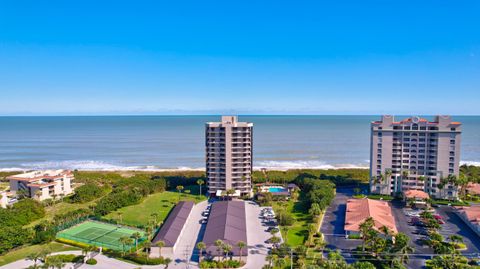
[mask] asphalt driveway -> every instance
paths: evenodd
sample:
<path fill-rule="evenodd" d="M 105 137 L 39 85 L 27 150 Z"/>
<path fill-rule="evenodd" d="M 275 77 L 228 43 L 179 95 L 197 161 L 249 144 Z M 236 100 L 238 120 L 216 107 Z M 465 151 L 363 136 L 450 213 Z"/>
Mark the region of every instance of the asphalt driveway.
<path fill-rule="evenodd" d="M 344 221 L 345 223 L 346 204 L 347 200 L 354 194 L 353 188 L 340 188 L 342 187 L 336 189 L 336 195 L 330 206 L 327 208 L 320 231 L 324 234 L 327 245 L 326 247 L 335 250 L 341 250 L 347 262 L 354 262 L 355 260 L 348 253 L 362 243 L 361 240 L 353 240 L 345 238 Z"/>

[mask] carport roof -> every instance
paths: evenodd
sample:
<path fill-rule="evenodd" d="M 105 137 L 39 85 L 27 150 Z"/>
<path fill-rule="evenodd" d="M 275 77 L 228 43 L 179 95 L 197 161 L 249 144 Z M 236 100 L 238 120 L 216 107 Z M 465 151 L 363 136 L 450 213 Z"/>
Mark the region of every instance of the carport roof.
<path fill-rule="evenodd" d="M 162 226 L 160 230 L 152 241 L 153 245 L 159 241 L 164 241 L 166 247 L 173 247 L 176 243 L 185 224 L 194 206 L 194 202 L 190 201 L 181 201 L 174 207 L 168 216 L 167 219 Z"/>
<path fill-rule="evenodd" d="M 246 224 L 245 203 L 242 201 L 221 201 L 213 204 L 206 228 L 203 240 L 207 247 L 207 253 L 214 256 L 219 256 L 224 254 L 221 252 L 219 253 L 215 244 L 215 240 L 221 240 L 233 247 L 232 250 L 233 256 L 240 256 L 240 249 L 236 246 L 239 241 L 247 242 Z M 248 252 L 245 248 L 242 251 L 242 256 L 246 256 Z"/>

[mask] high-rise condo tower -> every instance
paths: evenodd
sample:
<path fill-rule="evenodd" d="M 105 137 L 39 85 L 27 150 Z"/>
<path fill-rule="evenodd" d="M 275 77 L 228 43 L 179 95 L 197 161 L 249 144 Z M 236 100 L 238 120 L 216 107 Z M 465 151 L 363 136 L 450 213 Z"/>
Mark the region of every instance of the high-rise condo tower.
<path fill-rule="evenodd" d="M 391 194 L 412 190 L 418 190 L 423 191 L 435 198 L 451 199 L 457 197 L 457 189 L 454 183 L 455 179 L 459 174 L 459 170 L 461 135 L 461 123 L 452 121 L 451 116 L 436 116 L 432 122 L 416 116 L 396 122 L 393 116 L 382 116 L 382 120 L 371 122 L 370 174 L 370 188 L 372 193 Z"/>
<path fill-rule="evenodd" d="M 223 192 L 231 190 L 235 191 L 235 195 L 251 195 L 252 187 L 251 183 L 252 165 L 252 147 L 253 123 L 243 122 L 238 122 L 237 116 L 222 116 L 221 122 L 210 122 L 206 123 L 206 166 L 208 193 L 212 196 L 219 195 Z"/>

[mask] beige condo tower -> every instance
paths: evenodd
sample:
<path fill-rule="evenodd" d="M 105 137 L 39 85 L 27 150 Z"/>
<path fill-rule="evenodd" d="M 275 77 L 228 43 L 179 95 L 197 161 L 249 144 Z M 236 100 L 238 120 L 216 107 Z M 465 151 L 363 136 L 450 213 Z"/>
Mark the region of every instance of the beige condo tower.
<path fill-rule="evenodd" d="M 414 190 L 424 191 L 434 198 L 453 199 L 458 196 L 456 186 L 447 180 L 459 175 L 459 170 L 461 135 L 461 123 L 452 121 L 451 116 L 436 116 L 433 122 L 416 116 L 399 121 L 395 121 L 394 116 L 384 115 L 380 121 L 371 122 L 370 174 L 370 188 L 372 193 L 390 194 Z"/>
<path fill-rule="evenodd" d="M 238 122 L 237 116 L 222 116 L 221 122 L 210 122 L 206 123 L 206 163 L 207 183 L 209 195 L 214 196 L 228 190 L 234 190 L 236 195 L 251 195 L 252 189 L 251 181 L 252 167 L 252 143 L 253 123 L 243 122 Z"/>

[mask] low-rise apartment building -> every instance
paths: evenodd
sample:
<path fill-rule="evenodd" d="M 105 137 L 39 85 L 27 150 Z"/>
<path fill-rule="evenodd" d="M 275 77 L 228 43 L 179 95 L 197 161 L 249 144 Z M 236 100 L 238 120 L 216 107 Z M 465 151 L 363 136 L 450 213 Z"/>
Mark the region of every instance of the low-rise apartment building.
<path fill-rule="evenodd" d="M 18 195 L 20 192 L 29 197 L 41 201 L 47 199 L 59 198 L 72 193 L 72 182 L 74 178 L 72 171 L 66 170 L 46 170 L 44 171 L 36 171 L 13 175 L 6 178 L 10 181 L 10 192 Z"/>
<path fill-rule="evenodd" d="M 380 121 L 371 122 L 370 174 L 370 189 L 372 193 L 389 194 L 402 193 L 408 190 L 419 190 L 424 191 L 434 198 L 452 199 L 458 197 L 457 188 L 452 182 L 452 178 L 458 177 L 460 163 L 461 123 L 453 121 L 451 116 L 438 116 L 432 121 L 415 116 L 397 122 L 393 116 L 383 116 Z"/>
<path fill-rule="evenodd" d="M 360 235 L 361 231 L 360 227 L 368 218 L 372 218 L 374 223 L 373 228 L 378 231 L 381 231 L 382 227 L 386 227 L 394 234 L 398 233 L 393 215 L 389 203 L 385 201 L 375 200 L 365 198 L 360 199 L 347 199 L 345 222 L 344 228 L 347 237 L 350 235 Z"/>
<path fill-rule="evenodd" d="M 455 211 L 460 218 L 476 233 L 480 236 L 480 205 L 474 205 L 470 206 L 460 207 Z"/>

